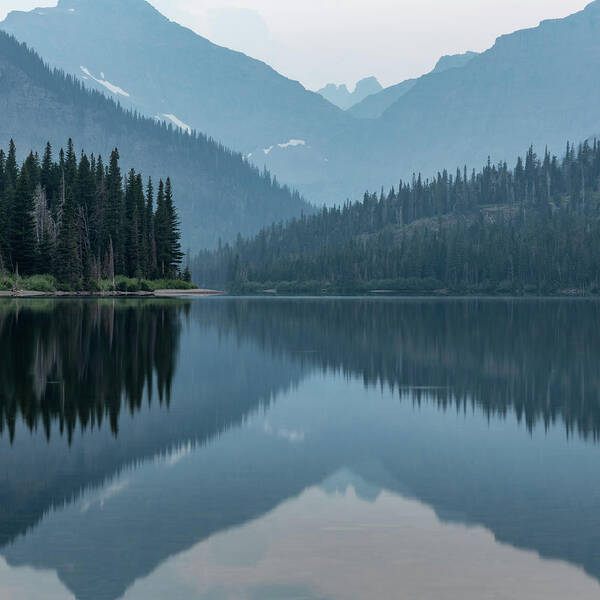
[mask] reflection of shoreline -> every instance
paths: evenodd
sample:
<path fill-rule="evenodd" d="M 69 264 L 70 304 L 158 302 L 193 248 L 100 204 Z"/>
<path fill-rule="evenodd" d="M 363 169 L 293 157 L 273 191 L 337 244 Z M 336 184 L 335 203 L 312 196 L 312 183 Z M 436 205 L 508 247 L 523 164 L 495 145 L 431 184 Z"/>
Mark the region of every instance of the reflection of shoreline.
<path fill-rule="evenodd" d="M 49 438 L 53 421 L 59 422 L 59 431 L 66 434 L 70 441 L 78 424 L 83 429 L 101 427 L 107 420 L 113 433 L 117 435 L 119 416 L 125 406 L 132 412 L 141 410 L 144 395 L 151 401 L 156 386 L 159 403 L 170 401 L 170 388 L 176 364 L 181 330 L 180 311 L 190 307 L 188 303 L 159 300 L 24 300 L 0 303 L 0 349 L 4 358 L 0 371 L 0 434 L 7 429 L 10 439 L 14 440 L 16 421 L 20 416 L 32 431 L 41 425 Z"/>
<path fill-rule="evenodd" d="M 187 304 L 179 338 L 176 371 L 172 378 L 170 407 L 158 405 L 156 386 L 152 407 L 120 412 L 117 437 L 107 428 L 76 427 L 72 443 L 54 434 L 48 444 L 42 431 L 27 436 L 28 420 L 19 426 L 13 448 L 0 435 L 0 473 L 6 473 L 0 524 L 1 542 L 17 540 L 22 553 L 17 562 L 61 569 L 78 562 L 79 570 L 65 573 L 72 589 L 86 589 L 91 574 L 104 585 L 126 586 L 173 555 L 218 532 L 255 520 L 348 464 L 370 485 L 411 497 L 432 507 L 445 521 L 482 524 L 502 542 L 581 565 L 596 578 L 600 575 L 597 529 L 597 447 L 576 436 L 566 444 L 561 423 L 586 418 L 594 429 L 594 370 L 598 356 L 597 312 L 588 308 L 574 314 L 569 302 L 548 308 L 535 302 L 515 309 L 506 303 L 478 305 L 469 302 L 429 304 L 365 302 L 361 301 L 277 302 L 228 299 Z M 548 433 L 532 436 L 506 416 L 514 414 L 522 423 L 526 404 L 533 423 L 543 423 L 539 404 L 538 383 L 551 370 L 551 401 L 561 389 L 567 394 L 562 405 L 550 406 L 557 418 L 548 420 Z M 75 526 L 55 518 L 86 488 L 99 500 L 90 506 Z M 148 487 L 131 496 L 137 474 L 146 475 L 149 458 L 173 475 L 146 480 Z M 91 516 L 104 498 L 104 512 L 115 502 L 125 502 L 113 520 L 91 523 Z M 79 538 L 58 557 L 53 543 L 67 533 L 85 539 L 90 548 L 86 555 Z M 457 398 L 463 398 L 460 407 L 476 406 L 476 414 L 441 413 L 436 407 L 455 409 Z M 40 523 L 55 528 L 44 546 L 37 543 Z M 96 547 L 110 547 L 104 580 Z M 590 386 L 583 397 L 572 392 L 582 373 Z M 126 472 L 132 483 L 111 488 L 120 473 Z M 135 300 L 105 301 L 122 307 L 140 305 Z M 20 325 L 27 326 L 27 311 L 19 312 Z M 109 501 L 98 484 L 108 482 Z M 137 347 L 126 334 L 128 352 Z M 143 310 L 137 310 L 137 319 L 148 320 Z M 582 356 L 573 355 L 573 347 L 582 348 Z M 136 557 L 125 565 L 122 556 Z"/>
<path fill-rule="evenodd" d="M 136 580 L 141 582 L 167 559 L 214 538 L 260 522 L 271 523 L 272 511 L 287 511 L 286 506 L 295 506 L 306 490 L 318 485 L 327 497 L 342 494 L 350 484 L 367 504 L 395 494 L 432 508 L 442 523 L 456 528 L 480 526 L 492 532 L 498 542 L 541 555 L 540 566 L 548 559 L 567 560 L 597 578 L 600 573 L 595 525 L 600 481 L 594 478 L 597 468 L 597 449 L 583 441 L 567 442 L 555 426 L 548 434 L 531 437 L 511 420 L 490 428 L 484 416 L 441 415 L 433 405 L 414 412 L 408 403 L 400 404 L 390 392 L 365 391 L 360 381 L 315 374 L 267 408 L 188 453 L 184 446 L 173 461 L 166 457 L 134 466 L 96 490 L 76 502 L 57 507 L 29 532 L 2 551 L 10 564 L 56 569 L 69 588 L 82 598 L 117 598 Z M 304 432 L 302 442 L 274 434 L 283 430 Z M 147 582 L 161 589 L 161 581 L 149 576 Z M 113 552 L 97 554 L 97 547 L 110 547 Z M 329 398 L 327 411 L 323 411 L 323 398 Z M 307 518 L 318 517 L 314 510 L 306 513 Z M 576 503 L 577 512 L 566 509 Z M 360 570 L 360 556 L 354 568 Z M 123 556 L 136 558 L 123 562 Z"/>
<path fill-rule="evenodd" d="M 0 478 L 4 478 L 0 500 L 0 547 L 27 531 L 52 507 L 57 507 L 78 497 L 83 490 L 95 488 L 127 469 L 134 468 L 146 461 L 191 447 L 197 449 L 229 430 L 240 426 L 248 416 L 265 409 L 277 394 L 296 385 L 301 377 L 301 368 L 286 360 L 272 360 L 271 376 L 257 378 L 255 374 L 265 367 L 264 357 L 254 343 L 243 343 L 219 338 L 213 323 L 189 335 L 190 302 L 176 299 L 59 301 L 49 299 L 0 302 L 0 344 L 15 340 L 15 324 L 31 343 L 23 346 L 38 349 L 38 334 L 56 342 L 43 346 L 43 355 L 49 358 L 36 367 L 41 385 L 37 389 L 25 371 L 15 388 L 29 390 L 26 396 L 32 400 L 40 387 L 42 400 L 20 403 L 25 412 L 0 389 L 0 419 L 4 419 L 4 431 L 0 421 Z M 74 372 L 76 387 L 70 403 L 56 403 L 55 377 L 45 365 L 53 365 L 65 355 L 80 360 L 78 340 L 89 338 L 90 331 L 101 332 L 105 350 L 98 364 L 106 363 L 102 376 L 113 371 L 115 385 L 88 383 L 89 370 L 83 369 L 84 379 L 79 380 L 79 369 Z M 0 368 L 0 379 L 14 375 L 5 362 Z M 134 362 L 124 363 L 119 347 L 131 357 L 137 356 Z M 151 389 L 142 374 L 154 371 Z M 87 327 L 71 326 L 82 315 Z M 89 315 L 98 311 L 102 327 Z M 113 410 L 114 419 L 103 418 L 107 410 Z M 55 330 L 65 333 L 61 338 L 52 337 Z M 56 344 L 64 346 L 64 352 L 55 352 Z M 84 354 L 86 360 L 96 355 Z"/>
<path fill-rule="evenodd" d="M 462 410 L 478 405 L 491 417 L 503 418 L 511 408 L 530 431 L 538 422 L 546 427 L 557 420 L 563 421 L 568 436 L 577 435 L 596 441 L 600 438 L 600 372 L 597 367 L 600 360 L 600 303 L 582 299 L 549 300 L 497 299 L 282 299 L 226 299 L 193 313 L 198 320 L 212 319 L 223 333 L 257 341 L 265 353 L 286 355 L 308 367 L 361 376 L 367 386 L 422 389 L 430 396 L 432 388 L 437 388 L 433 394 L 440 408 Z"/>

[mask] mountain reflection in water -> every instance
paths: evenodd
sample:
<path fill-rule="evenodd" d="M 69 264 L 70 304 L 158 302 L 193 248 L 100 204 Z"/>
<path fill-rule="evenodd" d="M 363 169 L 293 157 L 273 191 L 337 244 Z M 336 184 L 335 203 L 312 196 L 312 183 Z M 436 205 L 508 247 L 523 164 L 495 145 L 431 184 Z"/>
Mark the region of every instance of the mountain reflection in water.
<path fill-rule="evenodd" d="M 510 589 L 501 583 L 511 572 L 523 587 L 521 597 L 559 597 L 560 580 L 585 597 L 599 590 L 578 568 L 600 580 L 598 448 L 599 412 L 600 305 L 590 301 L 360 300 L 213 299 L 206 301 L 10 301 L 0 304 L 1 385 L 0 394 L 0 552 L 8 563 L 0 571 L 13 580 L 21 568 L 51 569 L 77 598 L 165 597 L 148 591 L 154 586 L 174 589 L 173 568 L 192 589 L 181 597 L 228 598 L 365 597 L 366 588 L 325 586 L 314 568 L 305 566 L 306 576 L 275 577 L 276 562 L 285 574 L 299 559 L 298 544 L 324 564 L 344 548 L 344 568 L 377 589 L 376 578 L 400 576 L 412 559 L 418 567 L 410 594 L 427 597 L 424 572 L 444 582 L 446 597 L 477 598 Z M 340 501 L 347 496 L 348 479 L 366 505 L 356 506 L 366 540 L 360 552 L 381 556 L 381 572 L 365 562 L 362 578 L 358 553 L 346 552 L 346 535 L 294 538 L 302 523 L 288 515 L 297 513 L 309 525 L 316 490 L 331 490 Z M 449 567 L 424 539 L 428 532 L 378 537 L 376 525 L 384 498 L 391 526 L 405 527 L 403 509 L 437 515 L 436 535 L 465 552 L 465 563 L 449 578 Z M 206 549 L 221 542 L 221 558 L 242 553 L 273 558 L 238 569 L 226 564 L 206 573 L 201 585 L 180 564 L 209 566 Z M 289 516 L 279 522 L 278 536 L 258 535 L 252 522 L 270 531 L 278 510 Z M 323 500 L 323 528 L 338 509 Z M 391 553 L 405 561 L 391 568 L 383 557 Z M 544 556 L 512 555 L 510 546 Z M 476 560 L 482 551 L 493 562 L 485 566 Z M 285 512 L 285 501 L 296 502 L 296 512 Z M 489 568 L 496 561 L 505 561 L 505 571 Z M 572 563 L 558 568 L 547 557 Z M 535 587 L 541 576 L 552 585 Z M 464 525 L 485 527 L 484 531 L 464 529 Z"/>

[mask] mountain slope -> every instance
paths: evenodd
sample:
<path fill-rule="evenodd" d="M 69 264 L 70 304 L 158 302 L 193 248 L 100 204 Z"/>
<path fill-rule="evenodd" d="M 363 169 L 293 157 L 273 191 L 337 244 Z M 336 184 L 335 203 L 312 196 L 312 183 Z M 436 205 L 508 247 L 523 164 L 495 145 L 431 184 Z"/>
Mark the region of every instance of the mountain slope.
<path fill-rule="evenodd" d="M 348 172 L 347 186 L 354 197 L 366 188 L 397 184 L 397 176 L 410 177 L 415 171 L 430 176 L 442 168 L 454 169 L 467 165 L 469 170 L 490 156 L 492 161 L 506 160 L 513 164 L 519 151 L 532 144 L 541 149 L 547 144 L 553 153 L 561 153 L 568 140 L 582 140 L 600 133 L 600 110 L 595 99 L 600 93 L 600 0 L 595 0 L 584 10 L 566 18 L 542 22 L 538 27 L 500 37 L 491 49 L 473 58 L 464 66 L 424 76 L 376 120 L 332 140 L 331 154 L 337 157 L 337 174 Z"/>
<path fill-rule="evenodd" d="M 417 79 L 408 79 L 398 84 L 385 88 L 379 92 L 368 97 L 348 109 L 348 113 L 357 118 L 365 118 L 374 119 L 379 117 L 393 104 L 416 84 Z"/>
<path fill-rule="evenodd" d="M 348 121 L 348 116 L 315 93 L 307 91 L 300 83 L 287 79 L 262 62 L 214 44 L 190 30 L 170 21 L 144 0 L 59 0 L 57 7 L 10 13 L 0 27 L 33 48 L 50 64 L 84 79 L 86 84 L 103 91 L 127 106 L 134 106 L 144 114 L 203 132 L 235 150 L 250 153 L 293 139 L 312 140 L 319 137 L 324 130 L 334 131 Z"/>
<path fill-rule="evenodd" d="M 384 89 L 378 93 L 367 97 L 365 99 L 351 107 L 348 111 L 351 115 L 357 118 L 369 118 L 373 119 L 379 117 L 400 98 L 414 87 L 420 78 L 412 78 Z M 471 52 L 467 52 L 463 54 L 453 55 L 447 55 L 440 58 L 431 73 L 442 73 L 447 70 L 464 66 L 473 58 L 478 54 Z"/>
<path fill-rule="evenodd" d="M 346 112 L 278 74 L 264 64 L 219 47 L 168 21 L 142 0 L 61 0 L 57 8 L 10 14 L 2 26 L 35 45 L 51 63 L 61 65 L 116 98 L 133 104 L 146 114 L 205 131 L 241 150 L 259 167 L 266 165 L 279 179 L 294 185 L 311 201 L 333 203 L 361 196 L 365 189 L 396 184 L 399 176 L 406 178 L 419 171 L 430 177 L 438 169 L 477 166 L 490 155 L 493 162 L 506 160 L 512 163 L 524 146 L 548 144 L 553 152 L 562 152 L 567 139 L 580 140 L 600 133 L 600 112 L 594 99 L 600 95 L 600 0 L 575 15 L 501 37 L 490 50 L 479 55 L 442 58 L 434 73 L 383 91 Z"/>
<path fill-rule="evenodd" d="M 469 51 L 461 54 L 442 56 L 438 61 L 432 72 L 435 73 L 440 73 L 455 68 L 459 68 L 467 65 L 471 60 L 477 56 L 476 52 Z"/>
<path fill-rule="evenodd" d="M 361 80 L 357 83 L 353 92 L 350 92 L 345 84 L 337 85 L 331 83 L 318 91 L 319 94 L 333 104 L 344 110 L 347 110 L 371 95 L 376 94 L 383 89 L 381 85 L 375 77 L 368 77 Z"/>
<path fill-rule="evenodd" d="M 240 239 L 233 248 L 226 246 L 216 252 L 200 255 L 193 266 L 198 282 L 216 282 L 239 294 L 273 288 L 302 293 L 349 293 L 383 290 L 426 292 L 443 290 L 464 293 L 514 292 L 538 294 L 600 292 L 600 145 L 596 139 L 591 145 L 585 141 L 577 150 L 572 145 L 562 160 L 548 154 L 538 158 L 531 148 L 513 171 L 505 163 L 498 166 L 488 164 L 478 173 L 457 172 L 455 176 L 446 172 L 428 182 L 420 177 L 385 194 L 366 194 L 363 201 L 323 210 L 311 216 L 267 228 L 250 240 Z"/>
<path fill-rule="evenodd" d="M 13 137 L 22 157 L 32 149 L 42 148 L 48 139 L 57 149 L 72 136 L 77 147 L 101 152 L 106 160 L 112 148 L 119 147 L 123 172 L 135 165 L 143 174 L 155 178 L 169 176 L 173 179 L 175 198 L 181 218 L 184 244 L 196 248 L 216 244 L 219 238 L 232 239 L 241 231 L 250 232 L 273 220 L 285 219 L 311 208 L 300 197 L 272 182 L 268 174 L 262 175 L 239 156 L 203 136 L 189 135 L 126 112 L 100 94 L 83 89 L 81 84 L 57 72 L 51 72 L 35 53 L 0 31 L 0 140 L 5 147 Z"/>

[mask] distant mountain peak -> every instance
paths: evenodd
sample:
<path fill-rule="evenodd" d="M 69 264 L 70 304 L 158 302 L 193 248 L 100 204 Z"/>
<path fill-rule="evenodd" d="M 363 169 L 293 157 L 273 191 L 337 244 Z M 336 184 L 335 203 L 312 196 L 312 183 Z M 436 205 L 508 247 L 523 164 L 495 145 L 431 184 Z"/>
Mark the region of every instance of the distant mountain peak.
<path fill-rule="evenodd" d="M 440 73 L 450 69 L 462 67 L 469 63 L 472 59 L 478 55 L 478 53 L 470 51 L 464 52 L 466 53 L 451 55 L 445 55 L 440 58 L 436 64 L 432 72 L 435 73 Z"/>
<path fill-rule="evenodd" d="M 350 92 L 346 84 L 337 85 L 332 83 L 328 84 L 317 92 L 333 104 L 344 110 L 346 110 L 357 104 L 370 95 L 378 93 L 383 89 L 381 85 L 373 75 L 362 79 L 356 83 L 354 90 Z"/>
<path fill-rule="evenodd" d="M 60 11 L 70 11 L 75 13 L 79 10 L 94 11 L 105 11 L 110 8 L 122 14 L 124 13 L 129 14 L 133 12 L 138 14 L 142 12 L 155 15 L 163 15 L 145 0 L 59 0 L 56 9 Z"/>

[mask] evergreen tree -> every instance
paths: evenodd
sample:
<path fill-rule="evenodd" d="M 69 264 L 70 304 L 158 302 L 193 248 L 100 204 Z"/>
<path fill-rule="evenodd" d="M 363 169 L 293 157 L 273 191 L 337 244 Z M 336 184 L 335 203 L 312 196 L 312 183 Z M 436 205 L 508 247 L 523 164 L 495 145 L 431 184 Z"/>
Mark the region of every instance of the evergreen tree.
<path fill-rule="evenodd" d="M 126 185 L 125 197 L 124 228 L 123 228 L 126 271 L 129 277 L 140 276 L 139 262 L 140 258 L 139 231 L 138 204 L 137 191 L 137 177 L 135 171 L 131 168 Z"/>
<path fill-rule="evenodd" d="M 17 180 L 18 174 L 18 169 L 16 157 L 16 147 L 14 141 L 11 139 L 9 143 L 9 148 L 5 166 L 6 186 L 15 188 Z"/>
<path fill-rule="evenodd" d="M 166 206 L 163 181 L 160 179 L 157 196 L 157 206 L 154 221 L 154 235 L 156 246 L 157 268 L 157 273 L 159 277 L 166 277 L 169 265 L 169 244 L 168 221 L 168 214 Z"/>
<path fill-rule="evenodd" d="M 177 276 L 183 257 L 180 240 L 181 239 L 180 228 L 180 224 L 174 204 L 173 199 L 171 183 L 170 178 L 167 178 L 165 188 L 165 208 L 167 223 L 167 273 L 169 277 L 173 277 Z"/>
<path fill-rule="evenodd" d="M 146 193 L 146 224 L 148 255 L 148 261 L 147 268 L 149 277 L 154 278 L 157 276 L 157 252 L 155 236 L 154 201 L 154 191 L 151 177 L 148 181 Z"/>
<path fill-rule="evenodd" d="M 112 240 L 113 247 L 115 268 L 116 272 L 121 273 L 125 272 L 124 247 L 124 241 L 121 236 L 123 204 L 123 200 L 122 179 L 119 164 L 119 154 L 116 148 L 111 154 L 106 184 L 105 222 L 106 238 Z"/>
<path fill-rule="evenodd" d="M 77 208 L 72 190 L 68 187 L 65 198 L 61 211 L 62 213 L 57 243 L 57 273 L 60 280 L 71 285 L 77 285 L 82 277 L 82 269 L 81 258 L 79 252 L 79 247 L 77 213 Z"/>
<path fill-rule="evenodd" d="M 34 199 L 32 187 L 28 171 L 27 164 L 24 164 L 18 176 L 14 198 L 10 211 L 9 237 L 10 251 L 10 262 L 13 269 L 23 275 L 33 274 L 36 264 L 36 237 L 33 213 L 34 209 Z"/>

